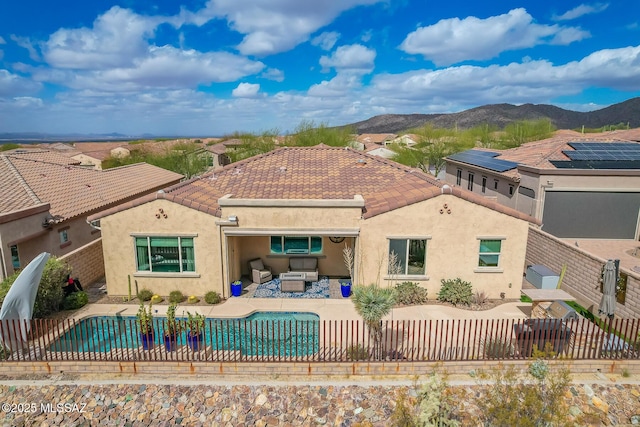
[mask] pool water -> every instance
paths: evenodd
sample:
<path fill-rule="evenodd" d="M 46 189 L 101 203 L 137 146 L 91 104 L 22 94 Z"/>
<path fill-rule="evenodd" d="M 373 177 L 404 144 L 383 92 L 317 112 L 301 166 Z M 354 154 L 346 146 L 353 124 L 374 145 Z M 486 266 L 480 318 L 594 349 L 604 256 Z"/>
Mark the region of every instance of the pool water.
<path fill-rule="evenodd" d="M 240 351 L 243 356 L 306 356 L 317 352 L 319 347 L 319 316 L 313 313 L 297 312 L 257 312 L 245 318 L 228 319 L 206 318 L 203 345 L 214 351 Z M 137 319 L 132 316 L 97 316 L 83 319 L 59 338 L 48 349 L 52 351 L 95 352 L 109 352 L 116 349 L 137 348 L 142 345 L 138 331 Z M 164 331 L 166 324 L 166 317 L 153 317 L 155 345 L 164 345 Z M 184 328 L 177 336 L 177 347 L 187 344 L 187 332 Z M 184 322 L 185 318 L 175 318 Z"/>

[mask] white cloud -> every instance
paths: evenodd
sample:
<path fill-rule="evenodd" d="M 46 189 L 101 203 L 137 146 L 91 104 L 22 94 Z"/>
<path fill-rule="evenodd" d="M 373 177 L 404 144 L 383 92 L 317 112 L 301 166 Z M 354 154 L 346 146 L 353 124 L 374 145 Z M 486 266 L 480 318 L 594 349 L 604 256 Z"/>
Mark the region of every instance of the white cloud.
<path fill-rule="evenodd" d="M 273 68 L 268 68 L 259 76 L 266 79 L 275 81 L 280 82 L 284 81 L 284 72 L 281 70 Z"/>
<path fill-rule="evenodd" d="M 308 95 L 314 97 L 329 97 L 333 98 L 338 97 L 344 97 L 356 89 L 361 87 L 360 79 L 356 76 L 352 75 L 339 74 L 331 80 L 321 82 L 310 87 L 308 91 Z"/>
<path fill-rule="evenodd" d="M 372 71 L 374 67 L 374 62 L 376 55 L 376 51 L 359 44 L 341 46 L 330 56 L 322 56 L 319 61 L 324 69 L 334 68 L 339 71 L 347 71 L 359 73 L 368 73 Z"/>
<path fill-rule="evenodd" d="M 567 28 L 556 25 L 542 25 L 534 23 L 532 16 L 527 13 L 525 9 L 520 8 L 512 10 L 505 14 L 484 19 L 469 17 L 461 20 L 456 18 L 442 20 L 433 25 L 419 28 L 407 36 L 400 46 L 401 50 L 411 54 L 420 54 L 431 60 L 437 65 L 448 65 L 467 60 L 485 60 L 495 57 L 504 51 L 527 48 L 546 43 L 569 43 L 588 37 L 589 33 L 576 28 Z"/>
<path fill-rule="evenodd" d="M 93 90 L 111 92 L 132 92 L 155 89 L 175 89 L 194 88 L 198 85 L 222 82 L 231 82 L 246 76 L 258 73 L 264 68 L 264 64 L 240 56 L 225 52 L 216 52 L 204 53 L 192 50 L 182 50 L 169 46 L 158 47 L 150 46 L 146 58 L 138 59 L 133 66 L 91 71 L 50 70 L 42 68 L 32 70 L 35 79 L 56 83 L 78 90 Z"/>
<path fill-rule="evenodd" d="M 588 14 L 592 14 L 599 13 L 607 9 L 609 5 L 608 3 L 595 3 L 590 5 L 588 4 L 582 4 L 568 11 L 561 15 L 552 17 L 554 20 L 559 21 L 572 20 Z"/>
<path fill-rule="evenodd" d="M 11 40 L 15 42 L 19 46 L 26 49 L 29 53 L 30 58 L 35 61 L 39 61 L 41 60 L 40 56 L 34 46 L 30 39 L 25 37 L 20 37 L 12 34 L 10 36 Z"/>
<path fill-rule="evenodd" d="M 6 44 L 6 42 L 2 36 L 0 36 L 0 44 Z"/>
<path fill-rule="evenodd" d="M 0 69 L 0 97 L 14 97 L 37 92 L 41 86 L 40 84 L 16 74 L 14 74 L 4 69 Z"/>
<path fill-rule="evenodd" d="M 312 45 L 317 46 L 324 50 L 331 50 L 337 41 L 340 36 L 340 34 L 334 31 L 330 32 L 324 32 L 317 36 L 312 39 L 311 42 Z"/>
<path fill-rule="evenodd" d="M 232 92 L 232 96 L 238 98 L 253 98 L 257 97 L 260 88 L 260 84 L 252 84 L 243 82 L 238 85 Z"/>
<path fill-rule="evenodd" d="M 286 51 L 307 40 L 311 34 L 333 21 L 341 13 L 356 6 L 374 4 L 386 0 L 325 0 L 321 2 L 310 2 L 295 0 L 280 0 L 276 2 L 268 0 L 209 0 L 206 7 L 194 13 L 183 10 L 180 16 L 172 22 L 177 26 L 187 23 L 202 25 L 214 18 L 225 18 L 233 30 L 245 35 L 242 41 L 237 47 L 242 54 L 249 55 L 267 55 Z"/>
<path fill-rule="evenodd" d="M 162 20 L 158 18 L 151 18 L 138 15 L 129 10 L 115 6 L 96 19 L 92 29 L 85 28 L 75 29 L 60 29 L 50 36 L 43 49 L 45 60 L 54 67 L 76 69 L 100 69 L 110 67 L 123 67 L 132 66 L 136 59 L 146 56 L 149 47 L 146 39 L 152 36 L 156 27 Z"/>
<path fill-rule="evenodd" d="M 27 97 L 14 97 L 14 106 L 18 108 L 38 108 L 43 106 L 43 102 L 41 98 Z"/>
<path fill-rule="evenodd" d="M 559 96 L 580 93 L 586 86 L 609 87 L 621 90 L 640 90 L 640 82 L 637 78 L 640 73 L 640 46 L 624 48 L 598 51 L 580 60 L 557 66 L 548 61 L 533 61 L 503 65 L 492 65 L 487 67 L 471 66 L 452 67 L 439 70 L 419 70 L 397 74 L 385 74 L 374 77 L 371 87 L 367 90 L 370 97 L 380 105 L 398 106 L 403 109 L 412 102 L 421 103 L 425 100 L 442 105 L 448 102 L 464 106 L 471 100 L 477 105 L 506 102 L 514 103 L 535 102 L 546 102 Z"/>

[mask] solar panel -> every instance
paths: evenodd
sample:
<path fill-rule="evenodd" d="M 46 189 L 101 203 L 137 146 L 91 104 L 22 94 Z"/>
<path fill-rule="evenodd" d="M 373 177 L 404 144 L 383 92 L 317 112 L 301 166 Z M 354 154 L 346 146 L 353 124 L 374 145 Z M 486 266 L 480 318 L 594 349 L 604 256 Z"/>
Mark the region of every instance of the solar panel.
<path fill-rule="evenodd" d="M 517 163 L 509 161 L 493 158 L 499 155 L 499 153 L 487 151 L 473 150 L 474 149 L 458 153 L 448 156 L 449 159 L 476 166 L 498 172 L 503 172 L 517 167 Z"/>
<path fill-rule="evenodd" d="M 614 143 L 578 142 L 572 142 L 567 145 L 573 147 L 575 151 L 567 150 L 562 152 L 573 161 L 640 161 L 640 144 L 620 142 Z"/>

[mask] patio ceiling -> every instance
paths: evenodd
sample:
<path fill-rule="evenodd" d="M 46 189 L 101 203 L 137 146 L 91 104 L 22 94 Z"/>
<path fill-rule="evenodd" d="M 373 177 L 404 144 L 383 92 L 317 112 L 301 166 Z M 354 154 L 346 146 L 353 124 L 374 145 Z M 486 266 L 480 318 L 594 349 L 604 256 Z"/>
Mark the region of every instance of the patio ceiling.
<path fill-rule="evenodd" d="M 277 235 L 298 236 L 296 235 L 305 236 L 312 235 L 319 236 L 355 237 L 359 235 L 359 228 L 306 228 L 302 229 L 298 228 L 293 229 L 273 228 L 266 229 L 260 228 L 237 228 L 225 227 L 223 230 L 224 234 L 228 236 L 266 236 Z"/>

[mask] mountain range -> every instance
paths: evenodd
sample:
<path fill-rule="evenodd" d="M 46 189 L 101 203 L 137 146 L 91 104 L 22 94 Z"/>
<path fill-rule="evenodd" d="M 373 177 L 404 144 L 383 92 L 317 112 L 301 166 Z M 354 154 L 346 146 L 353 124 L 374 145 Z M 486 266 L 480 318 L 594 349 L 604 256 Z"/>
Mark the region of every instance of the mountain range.
<path fill-rule="evenodd" d="M 466 129 L 486 124 L 493 125 L 502 128 L 511 122 L 544 119 L 548 119 L 559 129 L 599 128 L 622 123 L 632 128 L 640 127 L 640 96 L 602 109 L 588 112 L 580 112 L 563 109 L 552 105 L 542 104 L 525 104 L 516 106 L 511 104 L 496 104 L 482 106 L 456 113 L 434 114 L 390 114 L 377 116 L 345 126 L 351 127 L 357 134 L 372 133 L 398 133 L 423 126 L 429 123 L 438 128 L 456 128 Z"/>

